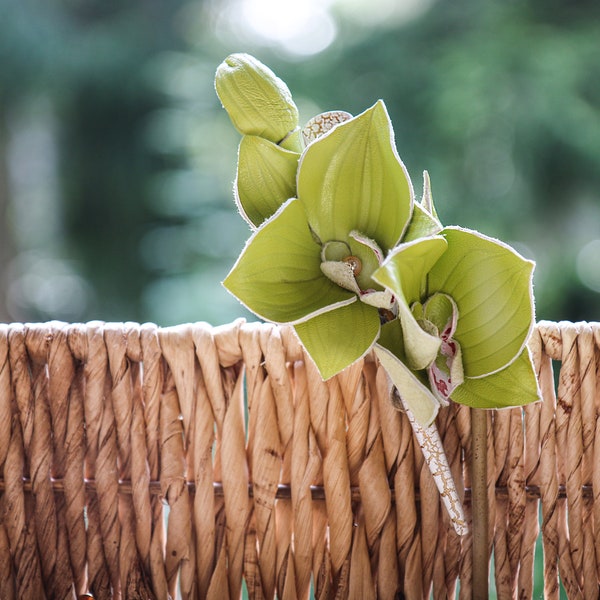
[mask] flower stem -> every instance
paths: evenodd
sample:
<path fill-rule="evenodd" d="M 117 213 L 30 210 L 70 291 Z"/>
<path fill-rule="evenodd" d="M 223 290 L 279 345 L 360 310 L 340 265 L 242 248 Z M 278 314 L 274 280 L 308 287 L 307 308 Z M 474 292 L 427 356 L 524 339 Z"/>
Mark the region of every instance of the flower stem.
<path fill-rule="evenodd" d="M 472 550 L 473 554 L 472 563 L 472 584 L 473 600 L 488 600 L 489 542 L 489 517 L 487 491 L 487 415 L 484 409 L 471 408 L 471 423 L 472 465 L 471 479 L 472 483 Z"/>

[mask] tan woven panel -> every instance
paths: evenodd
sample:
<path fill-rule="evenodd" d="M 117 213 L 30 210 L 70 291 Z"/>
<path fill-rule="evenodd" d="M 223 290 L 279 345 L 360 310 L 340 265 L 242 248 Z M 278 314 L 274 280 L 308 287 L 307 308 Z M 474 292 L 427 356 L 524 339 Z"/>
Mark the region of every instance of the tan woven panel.
<path fill-rule="evenodd" d="M 239 321 L 219 328 L 198 324 L 162 329 L 150 324 L 85 324 L 0 325 L 0 598 L 69 598 L 89 591 L 97 598 L 240 598 L 243 578 L 251 598 L 307 598 L 312 591 L 316 598 L 389 598 L 454 597 L 460 580 L 460 598 L 471 598 L 471 534 L 459 539 L 450 525 L 406 417 L 390 407 L 385 374 L 371 356 L 324 384 L 289 330 Z M 600 567 L 600 445 L 595 443 L 600 401 L 600 328 L 599 324 L 539 323 L 531 342 L 545 402 L 525 408 L 488 412 L 490 536 L 494 549 L 499 598 L 531 598 L 535 541 L 543 533 L 546 598 L 558 598 L 558 574 L 570 597 L 597 598 Z M 469 518 L 470 411 L 454 405 L 440 413 L 438 424 Z"/>

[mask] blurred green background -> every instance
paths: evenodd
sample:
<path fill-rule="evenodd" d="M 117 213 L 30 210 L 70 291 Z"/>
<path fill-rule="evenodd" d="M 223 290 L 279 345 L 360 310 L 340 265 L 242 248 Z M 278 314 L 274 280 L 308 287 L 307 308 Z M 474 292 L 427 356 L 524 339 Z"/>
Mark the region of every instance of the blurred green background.
<path fill-rule="evenodd" d="M 252 52 L 287 82 L 305 120 L 322 110 L 338 108 L 357 114 L 383 97 L 395 127 L 397 147 L 420 198 L 422 170 L 429 170 L 438 211 L 444 224 L 460 224 L 506 240 L 538 263 L 535 277 L 538 319 L 600 320 L 600 3 L 593 1 L 540 0 L 497 2 L 482 0 L 305 0 L 298 2 L 279 0 L 2 0 L 0 7 L 0 321 L 67 320 L 155 321 L 159 326 L 203 319 L 217 325 L 248 314 L 220 286 L 250 232 L 235 210 L 232 191 L 238 138 L 213 90 L 213 72 L 227 54 L 238 51 Z"/>

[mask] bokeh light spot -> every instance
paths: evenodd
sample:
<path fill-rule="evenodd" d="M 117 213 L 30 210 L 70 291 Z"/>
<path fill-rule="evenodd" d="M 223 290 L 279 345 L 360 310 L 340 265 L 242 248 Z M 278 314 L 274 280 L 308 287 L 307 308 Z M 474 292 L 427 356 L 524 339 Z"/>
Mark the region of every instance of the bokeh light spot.
<path fill-rule="evenodd" d="M 578 254 L 576 261 L 576 268 L 578 276 L 584 285 L 596 292 L 600 293 L 600 239 L 595 239 L 583 246 Z"/>

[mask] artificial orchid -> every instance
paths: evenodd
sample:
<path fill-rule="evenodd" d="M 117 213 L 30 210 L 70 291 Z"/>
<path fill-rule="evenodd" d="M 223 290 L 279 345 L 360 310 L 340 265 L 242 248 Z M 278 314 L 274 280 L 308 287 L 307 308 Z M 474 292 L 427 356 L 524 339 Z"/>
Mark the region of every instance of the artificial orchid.
<path fill-rule="evenodd" d="M 443 227 L 434 208 L 429 178 L 425 172 L 422 200 L 416 203 L 410 178 L 395 149 L 393 129 L 383 100 L 355 117 L 339 110 L 316 116 L 300 131 L 298 113 L 286 85 L 255 58 L 239 53 L 228 57 L 217 71 L 216 86 L 219 97 L 243 137 L 239 149 L 235 196 L 241 213 L 254 231 L 223 285 L 256 315 L 270 322 L 291 325 L 326 380 L 374 349 L 405 409 L 458 532 L 465 532 L 464 518 L 434 421 L 440 407 L 452 400 L 472 407 L 489 408 L 520 405 L 539 400 L 539 389 L 526 343 L 534 323 L 532 276 L 534 265 L 504 243 L 460 227 Z"/>

